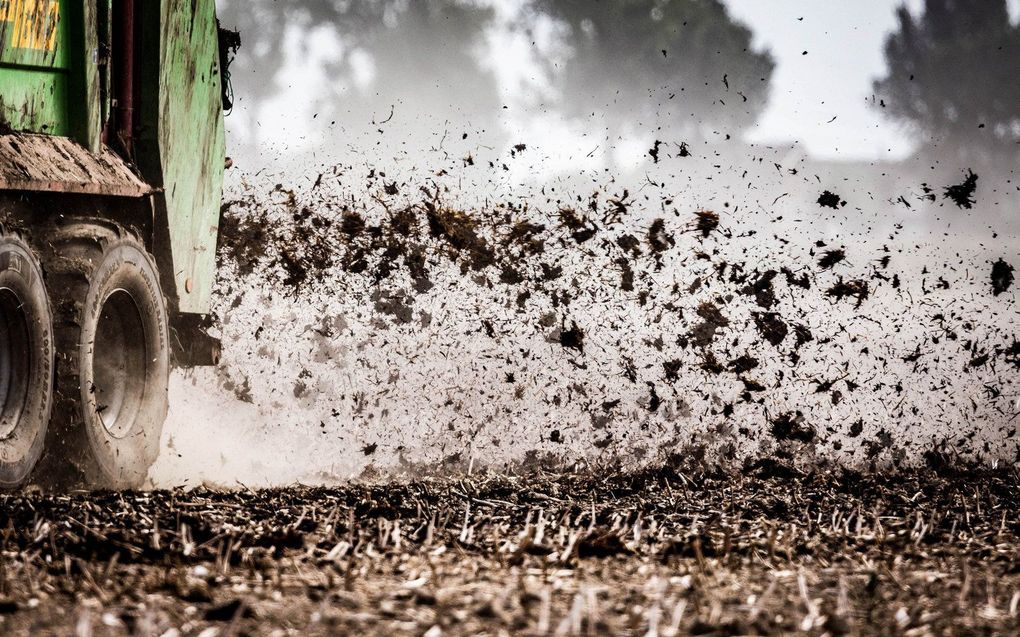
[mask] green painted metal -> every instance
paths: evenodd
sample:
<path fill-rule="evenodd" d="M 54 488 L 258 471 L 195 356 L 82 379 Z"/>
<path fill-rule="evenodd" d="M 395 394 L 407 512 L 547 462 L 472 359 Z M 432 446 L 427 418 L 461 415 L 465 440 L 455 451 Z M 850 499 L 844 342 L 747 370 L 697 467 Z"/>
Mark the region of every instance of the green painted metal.
<path fill-rule="evenodd" d="M 3 68 L 0 72 L 0 122 L 14 130 L 47 133 L 66 136 L 71 134 L 70 123 L 66 113 L 67 95 L 67 75 L 62 73 L 40 73 L 33 70 Z"/>
<path fill-rule="evenodd" d="M 69 21 L 61 12 L 61 3 L 56 1 L 12 0 L 0 0 L 0 121 L 12 129 L 69 136 L 73 130 L 68 111 L 68 90 L 70 67 L 68 52 L 70 34 Z"/>
<path fill-rule="evenodd" d="M 213 0 L 162 0 L 138 2 L 143 26 L 141 60 L 143 78 L 157 77 L 159 82 L 143 81 L 141 92 L 141 116 L 136 147 L 139 165 L 146 179 L 163 189 L 171 243 L 174 273 L 180 312 L 208 313 L 215 274 L 215 252 L 222 192 L 225 147 L 219 62 L 218 31 Z"/>
<path fill-rule="evenodd" d="M 112 0 L 92 0 L 86 4 L 88 10 L 94 12 L 94 16 L 85 22 L 90 24 L 94 21 L 97 25 L 94 36 L 95 42 L 87 42 L 86 51 L 97 50 L 103 47 L 110 47 L 112 42 L 112 25 L 111 16 L 113 15 Z M 112 78 L 111 69 L 109 64 L 96 65 L 95 74 L 91 81 L 95 82 L 90 87 L 100 101 L 96 116 L 100 122 L 108 121 L 112 112 L 112 101 L 111 96 Z"/>
<path fill-rule="evenodd" d="M 69 84 L 72 97 L 69 109 L 69 113 L 73 128 L 73 138 L 94 153 L 100 152 L 102 123 L 106 118 L 101 118 L 100 103 L 100 68 L 96 0 L 83 0 L 79 2 L 62 0 L 66 7 L 65 12 L 70 18 L 70 39 L 74 46 L 70 65 L 71 71 Z"/>
<path fill-rule="evenodd" d="M 139 95 L 135 110 L 136 126 L 132 160 L 148 183 L 155 186 L 157 253 L 170 252 L 163 278 L 172 280 L 179 312 L 208 313 L 215 273 L 215 251 L 222 189 L 225 148 L 219 61 L 219 43 L 214 0 L 134 0 L 138 23 L 136 66 Z M 111 114 L 111 68 L 100 52 L 109 50 L 116 4 L 109 0 L 0 0 L 0 128 L 69 137 L 93 153 L 101 151 L 101 131 Z"/>
<path fill-rule="evenodd" d="M 94 152 L 99 151 L 98 72 L 95 54 L 98 49 L 93 30 L 86 29 L 85 25 L 94 23 L 94 0 L 79 2 L 64 0 L 0 0 L 0 123 L 12 130 L 73 137 L 77 141 Z"/>

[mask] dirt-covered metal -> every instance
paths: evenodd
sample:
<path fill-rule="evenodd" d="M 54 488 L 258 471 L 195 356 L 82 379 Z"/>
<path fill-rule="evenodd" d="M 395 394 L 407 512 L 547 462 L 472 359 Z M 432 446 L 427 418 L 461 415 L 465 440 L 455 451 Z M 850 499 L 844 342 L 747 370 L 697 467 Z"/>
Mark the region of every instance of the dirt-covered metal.
<path fill-rule="evenodd" d="M 215 267 L 215 252 L 222 187 L 225 151 L 219 59 L 219 44 L 214 3 L 165 0 L 159 4 L 150 2 L 136 6 L 142 26 L 140 62 L 143 77 L 136 145 L 138 163 L 145 178 L 165 192 L 159 203 L 166 220 L 172 254 L 173 272 L 164 273 L 174 279 L 180 312 L 205 313 L 209 310 Z"/>
<path fill-rule="evenodd" d="M 167 291 L 179 312 L 207 313 L 215 267 L 214 259 L 224 164 L 224 140 L 219 40 L 214 3 L 177 0 L 119 4 L 104 0 L 79 3 L 56 0 L 1 0 L 0 5 L 0 133 L 36 133 L 61 138 L 48 141 L 34 138 L 27 145 L 6 137 L 0 144 L 0 189 L 46 191 L 136 197 L 156 192 L 155 251 L 166 271 Z M 115 158 L 103 142 L 116 149 L 125 161 Z"/>
<path fill-rule="evenodd" d="M 0 134 L 0 190 L 44 191 L 128 197 L 140 197 L 151 193 L 153 189 L 140 179 L 119 156 L 105 148 L 98 154 L 91 153 L 68 138 L 34 134 Z"/>

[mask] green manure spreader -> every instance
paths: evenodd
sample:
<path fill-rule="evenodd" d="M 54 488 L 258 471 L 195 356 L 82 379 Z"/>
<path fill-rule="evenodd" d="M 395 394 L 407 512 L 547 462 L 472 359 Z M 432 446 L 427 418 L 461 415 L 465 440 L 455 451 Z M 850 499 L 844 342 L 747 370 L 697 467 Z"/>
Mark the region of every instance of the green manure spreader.
<path fill-rule="evenodd" d="M 224 165 L 223 111 L 230 95 L 223 67 L 240 42 L 236 34 L 218 29 L 214 0 L 0 0 L 0 486 L 18 486 L 28 481 L 116 488 L 141 486 L 156 456 L 168 405 L 168 378 L 171 365 L 190 366 L 215 363 L 219 345 L 204 332 L 212 291 Z"/>

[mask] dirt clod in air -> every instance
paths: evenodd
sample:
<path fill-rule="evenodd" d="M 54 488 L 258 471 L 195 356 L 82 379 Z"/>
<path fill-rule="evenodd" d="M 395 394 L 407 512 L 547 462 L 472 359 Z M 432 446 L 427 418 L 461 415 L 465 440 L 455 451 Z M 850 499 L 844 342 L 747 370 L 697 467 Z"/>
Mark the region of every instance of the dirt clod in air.
<path fill-rule="evenodd" d="M 655 140 L 652 148 L 648 151 L 648 155 L 652 157 L 654 163 L 657 164 L 659 163 L 659 158 L 660 148 L 663 143 L 659 140 Z"/>
<path fill-rule="evenodd" d="M 770 424 L 770 430 L 775 439 L 783 441 L 790 440 L 805 443 L 811 442 L 815 437 L 815 431 L 810 425 L 806 423 L 803 414 L 800 411 L 784 413 L 774 418 Z"/>
<path fill-rule="evenodd" d="M 697 315 L 703 320 L 690 332 L 690 340 L 693 345 L 699 348 L 709 347 L 715 338 L 717 331 L 727 327 L 730 323 L 719 307 L 711 302 L 703 302 L 697 309 Z"/>
<path fill-rule="evenodd" d="M 835 265 L 841 262 L 846 258 L 845 251 L 842 249 L 834 249 L 825 251 L 819 259 L 819 267 L 824 270 L 832 269 Z"/>
<path fill-rule="evenodd" d="M 773 281 L 779 273 L 774 270 L 769 270 L 759 275 L 744 288 L 740 290 L 742 294 L 752 296 L 757 304 L 764 309 L 770 309 L 776 304 L 775 290 L 773 285 Z"/>
<path fill-rule="evenodd" d="M 665 229 L 665 221 L 659 217 L 653 221 L 648 231 L 647 238 L 647 242 L 651 251 L 658 254 L 670 249 L 675 245 L 675 241 L 673 237 L 668 234 Z"/>
<path fill-rule="evenodd" d="M 991 274 L 991 279 L 993 295 L 997 296 L 1006 292 L 1012 286 L 1014 279 L 1014 267 L 1001 258 L 993 264 Z"/>
<path fill-rule="evenodd" d="M 798 274 L 789 268 L 785 267 L 780 270 L 784 275 L 789 286 L 807 290 L 811 289 L 811 281 L 809 277 L 809 273 L 805 271 Z"/>
<path fill-rule="evenodd" d="M 976 201 L 974 197 L 977 186 L 978 176 L 973 171 L 968 170 L 967 176 L 962 183 L 945 187 L 944 192 L 944 197 L 951 200 L 959 207 L 963 209 L 971 209 Z"/>
<path fill-rule="evenodd" d="M 598 230 L 594 223 L 582 217 L 580 213 L 574 209 L 569 207 L 564 207 L 559 209 L 559 219 L 561 226 L 569 231 L 571 236 L 578 244 L 582 244 L 594 237 Z"/>
<path fill-rule="evenodd" d="M 399 290 L 394 292 L 388 291 L 378 290 L 373 293 L 372 298 L 376 311 L 385 314 L 392 316 L 395 322 L 402 324 L 410 323 L 413 318 L 413 308 L 412 303 L 405 291 Z"/>
<path fill-rule="evenodd" d="M 559 342 L 562 347 L 575 350 L 582 354 L 584 353 L 584 341 L 585 335 L 583 330 L 574 322 L 570 328 L 561 330 L 559 336 Z"/>
<path fill-rule="evenodd" d="M 762 313 L 764 312 L 757 312 L 753 314 L 754 321 L 758 331 L 766 341 L 777 347 L 784 341 L 788 333 L 788 327 L 779 314 L 774 312 Z"/>
<path fill-rule="evenodd" d="M 702 238 L 708 238 L 712 232 L 718 229 L 720 221 L 718 213 L 708 210 L 699 210 L 694 213 L 695 219 L 693 225 L 693 229 L 696 233 L 700 234 Z"/>
<path fill-rule="evenodd" d="M 495 255 L 485 239 L 478 234 L 478 225 L 477 220 L 461 211 L 441 206 L 427 200 L 424 204 L 426 210 L 429 230 L 432 236 L 446 241 L 451 249 L 449 255 L 452 260 L 463 258 L 464 268 L 479 271 L 495 263 Z"/>
<path fill-rule="evenodd" d="M 827 190 L 825 190 L 818 198 L 817 202 L 820 206 L 835 209 L 845 206 L 847 202 L 841 199 L 839 195 Z"/>
<path fill-rule="evenodd" d="M 845 281 L 841 277 L 836 284 L 832 286 L 826 291 L 826 295 L 838 301 L 848 298 L 854 298 L 856 301 L 855 308 L 860 308 L 863 303 L 869 296 L 869 286 L 867 282 L 862 280 L 857 280 Z"/>

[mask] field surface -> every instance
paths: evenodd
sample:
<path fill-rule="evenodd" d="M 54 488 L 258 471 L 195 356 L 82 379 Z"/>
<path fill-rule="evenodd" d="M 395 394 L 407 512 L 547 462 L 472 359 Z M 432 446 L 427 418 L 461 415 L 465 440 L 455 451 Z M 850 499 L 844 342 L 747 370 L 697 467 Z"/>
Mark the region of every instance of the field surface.
<path fill-rule="evenodd" d="M 429 635 L 729 635 L 748 634 L 913 635 L 1016 634 L 1020 629 L 1020 514 L 1015 471 L 860 474 L 836 470 L 804 474 L 771 462 L 734 473 L 668 470 L 625 476 L 476 477 L 400 484 L 226 492 L 205 490 L 135 493 L 9 494 L 0 498 L 0 633 L 7 635 Z"/>

